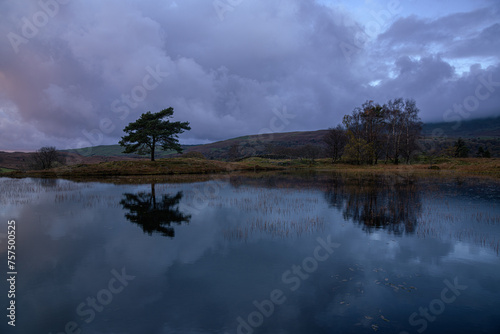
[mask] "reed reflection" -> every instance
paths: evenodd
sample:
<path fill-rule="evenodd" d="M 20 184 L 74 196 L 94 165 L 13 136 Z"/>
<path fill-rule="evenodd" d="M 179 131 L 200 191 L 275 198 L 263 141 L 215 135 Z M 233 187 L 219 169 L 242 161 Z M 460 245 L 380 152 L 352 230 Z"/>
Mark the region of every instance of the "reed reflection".
<path fill-rule="evenodd" d="M 174 228 L 170 226 L 173 222 L 179 225 L 184 222 L 189 223 L 191 216 L 183 213 L 178 209 L 178 205 L 183 196 L 182 192 L 177 192 L 175 196 L 169 195 L 162 195 L 157 201 L 155 190 L 155 184 L 151 184 L 151 192 L 140 192 L 136 194 L 130 193 L 124 193 L 120 203 L 124 209 L 130 211 L 125 214 L 126 219 L 133 223 L 140 225 L 145 233 L 151 235 L 154 233 L 159 233 L 167 237 L 175 237 L 175 232 Z"/>

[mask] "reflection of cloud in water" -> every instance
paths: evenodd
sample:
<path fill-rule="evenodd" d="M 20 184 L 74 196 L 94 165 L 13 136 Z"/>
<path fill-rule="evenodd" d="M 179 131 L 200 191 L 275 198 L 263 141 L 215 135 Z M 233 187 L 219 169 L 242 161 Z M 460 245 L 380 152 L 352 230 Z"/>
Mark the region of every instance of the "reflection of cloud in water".
<path fill-rule="evenodd" d="M 324 229 L 325 219 L 324 215 L 318 215 L 318 191 L 324 192 L 324 197 L 330 206 L 336 208 L 342 212 L 345 219 L 360 223 L 365 231 L 382 228 L 395 234 L 414 233 L 421 210 L 420 194 L 416 180 L 410 177 L 384 176 L 363 176 L 334 174 L 316 175 L 312 174 L 305 177 L 296 175 L 276 175 L 253 178 L 235 177 L 231 179 L 231 184 L 238 189 L 242 188 L 247 193 L 252 191 L 259 192 L 268 191 L 260 198 L 252 198 L 236 199 L 234 205 L 246 212 L 254 212 L 260 216 L 252 218 L 247 224 L 239 225 L 236 230 L 229 231 L 229 235 L 238 239 L 246 239 L 251 232 L 260 231 L 282 236 L 299 235 L 308 230 L 320 231 Z M 272 190 L 280 189 L 276 195 Z"/>
<path fill-rule="evenodd" d="M 456 242 L 454 234 L 472 228 L 481 233 L 498 234 L 498 210 L 486 199 L 476 201 L 466 196 L 453 199 L 439 188 L 418 179 L 416 186 L 422 207 L 415 233 L 396 236 L 387 232 L 391 227 L 370 228 L 371 233 L 365 233 L 366 224 L 342 224 L 343 206 L 332 209 L 325 200 L 332 178 L 322 176 L 297 181 L 276 178 L 266 186 L 242 184 L 238 189 L 228 187 L 212 198 L 204 209 L 192 215 L 188 226 L 176 226 L 176 237 L 167 241 L 158 232 L 146 238 L 136 224 L 124 223 L 124 209 L 118 204 L 124 193 L 137 194 L 147 191 L 150 185 L 137 187 L 62 182 L 56 189 L 69 189 L 60 201 L 54 200 L 56 193 L 32 183 L 36 196 L 29 204 L 9 204 L 19 222 L 19 242 L 28 256 L 20 264 L 24 279 L 20 288 L 19 302 L 29 322 L 20 320 L 20 332 L 61 332 L 67 321 L 74 319 L 84 326 L 83 332 L 101 332 L 105 331 L 137 333 L 192 332 L 195 327 L 203 334 L 236 327 L 236 318 L 253 310 L 253 300 L 262 301 L 276 287 L 286 292 L 287 301 L 265 323 L 262 331 L 295 333 L 314 332 L 373 332 L 373 326 L 379 326 L 379 332 L 411 331 L 407 316 L 434 298 L 443 287 L 443 280 L 458 276 L 460 283 L 470 286 L 470 290 L 446 311 L 446 317 L 464 319 L 450 330 L 492 332 L 498 308 L 498 257 L 487 247 L 476 247 L 469 242 Z M 270 232 L 264 230 L 249 236 L 250 243 L 230 242 L 224 239 L 223 230 L 240 225 L 249 226 L 267 209 L 267 219 L 298 220 L 316 216 L 324 218 L 322 228 L 292 239 L 268 238 Z M 74 317 L 77 305 L 107 286 L 111 269 L 123 268 L 138 277 L 89 325 Z M 332 257 L 317 268 L 295 293 L 281 281 L 282 272 L 310 255 L 316 245 L 316 234 L 330 235 L 341 244 Z M 157 202 L 161 202 L 158 189 L 164 187 L 174 199 L 180 190 L 187 194 L 194 185 L 156 186 Z M 436 232 L 432 237 L 418 235 L 422 228 L 433 224 Z M 47 232 L 58 226 L 65 228 L 56 240 Z M 82 204 L 96 196 L 100 197 L 89 209 Z M 386 190 L 376 200 L 377 206 L 389 197 Z M 435 321 L 432 328 L 436 333 L 446 331 Z M 460 194 L 462 185 L 451 185 L 451 192 Z M 110 207 L 107 198 L 114 198 L 114 205 Z M 454 324 L 441 318 L 444 325 Z M 442 213 L 433 220 L 435 212 Z"/>
<path fill-rule="evenodd" d="M 235 176 L 229 179 L 234 191 L 248 194 L 266 191 L 267 200 L 259 201 L 252 197 L 242 199 L 234 196 L 229 200 L 244 213 L 254 212 L 257 216 L 225 232 L 230 239 L 244 240 L 256 233 L 276 235 L 287 237 L 300 235 L 304 231 L 322 231 L 329 217 L 323 213 L 317 195 L 317 191 L 323 192 L 326 202 L 341 213 L 345 219 L 358 223 L 365 232 L 372 233 L 376 230 L 386 231 L 397 235 L 414 234 L 420 238 L 438 238 L 442 240 L 465 241 L 492 249 L 498 254 L 500 246 L 500 236 L 496 229 L 500 223 L 500 211 L 495 205 L 500 199 L 498 182 L 490 179 L 460 178 L 438 178 L 391 174 L 333 174 L 287 175 L 283 174 L 261 175 L 254 177 Z M 214 206 L 224 206 L 229 199 L 221 197 L 215 200 Z M 294 212 L 290 216 L 275 214 L 269 216 L 269 211 L 276 213 L 280 210 Z M 292 221 L 298 232 L 290 230 Z M 307 216 L 299 221 L 297 216 Z M 295 204 L 290 200 L 295 198 Z"/>
<path fill-rule="evenodd" d="M 142 232 L 130 223 L 124 224 L 123 210 L 119 204 L 124 189 L 129 193 L 133 193 L 136 187 L 91 183 L 76 183 L 60 180 L 55 190 L 41 188 L 39 183 L 27 179 L 2 182 L 1 185 L 11 184 L 13 188 L 4 188 L 7 193 L 14 192 L 20 187 L 26 192 L 11 201 L 8 208 L 18 223 L 17 240 L 26 256 L 24 261 L 19 261 L 19 272 L 23 273 L 24 280 L 20 281 L 19 295 L 17 301 L 31 321 L 18 321 L 15 326 L 23 333 L 48 332 L 61 332 L 68 321 L 75 320 L 83 327 L 83 332 L 102 332 L 113 321 L 118 332 L 143 333 L 158 332 L 162 324 L 152 321 L 138 323 L 133 313 L 136 308 L 128 305 L 148 305 L 163 298 L 159 293 L 164 287 L 161 277 L 175 263 L 194 263 L 209 249 L 213 246 L 219 234 L 211 224 L 196 224 L 181 232 L 168 242 L 159 234 L 144 239 Z M 119 271 L 123 266 L 130 275 L 138 276 L 124 293 L 115 296 L 111 304 L 101 313 L 97 313 L 95 321 L 90 324 L 75 316 L 76 306 L 107 286 L 112 268 Z M 83 205 L 87 198 L 99 198 L 92 202 L 91 210 Z M 107 198 L 114 198 L 114 205 L 109 204 Z M 157 319 L 157 313 L 149 312 L 152 318 Z M 57 239 L 51 234 L 55 229 L 58 233 Z M 56 201 L 56 195 L 67 194 Z M 29 204 L 25 204 L 24 198 L 29 198 Z M 174 192 L 169 198 L 178 197 Z M 2 322 L 0 333 L 5 328 Z"/>
<path fill-rule="evenodd" d="M 318 209 L 318 205 L 322 206 L 321 199 L 316 191 L 308 189 L 297 189 L 289 190 L 281 188 L 274 188 L 273 183 L 267 179 L 263 180 L 269 188 L 247 187 L 230 188 L 231 195 L 214 198 L 208 205 L 209 207 L 226 208 L 237 211 L 242 214 L 241 219 L 237 223 L 226 227 L 223 233 L 225 239 L 244 240 L 260 236 L 265 236 L 273 238 L 292 238 L 324 231 L 325 227 L 325 217 Z"/>

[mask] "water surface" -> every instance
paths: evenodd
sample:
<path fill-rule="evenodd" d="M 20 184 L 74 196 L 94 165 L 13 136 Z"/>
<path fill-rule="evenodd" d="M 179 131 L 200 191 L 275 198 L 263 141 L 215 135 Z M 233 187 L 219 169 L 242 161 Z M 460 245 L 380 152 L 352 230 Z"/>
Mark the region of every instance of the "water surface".
<path fill-rule="evenodd" d="M 1 257 L 7 259 L 7 220 L 16 220 L 16 262 L 18 274 L 16 284 L 16 331 L 4 319 L 0 325 L 1 332 L 32 333 L 164 333 L 420 333 L 498 333 L 500 329 L 500 262 L 499 251 L 500 229 L 500 188 L 497 181 L 455 178 L 420 178 L 384 175 L 374 176 L 315 174 L 306 176 L 258 174 L 252 177 L 232 176 L 204 182 L 171 183 L 167 180 L 130 184 L 30 179 L 0 179 Z M 8 304 L 6 280 L 0 286 L 3 305 Z"/>

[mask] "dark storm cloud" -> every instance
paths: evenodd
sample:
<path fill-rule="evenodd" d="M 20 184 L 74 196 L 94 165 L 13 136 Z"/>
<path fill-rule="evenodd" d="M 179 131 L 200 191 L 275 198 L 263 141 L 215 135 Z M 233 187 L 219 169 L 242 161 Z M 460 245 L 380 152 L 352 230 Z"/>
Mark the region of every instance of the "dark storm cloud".
<path fill-rule="evenodd" d="M 5 13 L 0 25 L 1 46 L 0 51 L 0 149 L 35 149 L 43 145 L 55 145 L 61 148 L 116 143 L 124 126 L 146 111 L 156 111 L 170 106 L 174 107 L 176 119 L 190 121 L 193 129 L 182 137 L 189 143 L 216 140 L 256 133 L 271 128 L 270 121 L 284 110 L 291 116 L 276 126 L 279 131 L 312 130 L 336 125 L 344 115 L 369 98 L 381 102 L 399 96 L 416 98 L 424 120 L 443 118 L 435 113 L 475 92 L 478 74 L 493 74 L 493 80 L 497 82 L 499 16 L 495 4 L 466 13 L 457 13 L 438 18 L 396 16 L 384 34 L 365 39 L 363 45 L 356 44 L 365 23 L 355 21 L 347 9 L 340 10 L 310 1 L 241 1 L 217 11 L 211 1 L 186 0 L 182 1 L 64 1 L 46 1 L 0 2 L 0 12 Z M 476 112 L 485 116 L 499 100 L 497 87 Z M 475 70 L 457 71 L 458 59 Z M 351 45 L 354 51 L 348 59 L 342 45 Z M 388 6 L 381 1 L 381 10 Z"/>
<path fill-rule="evenodd" d="M 422 119 L 430 121 L 454 121 L 497 115 L 500 104 L 500 73 L 498 65 L 498 57 L 494 51 L 500 39 L 494 35 L 499 25 L 498 10 L 493 8 L 481 9 L 468 13 L 459 13 L 431 20 L 418 18 L 414 16 L 399 19 L 384 33 L 377 38 L 381 48 L 376 52 L 394 55 L 385 57 L 390 65 L 386 68 L 392 75 L 384 80 L 377 89 L 380 93 L 394 92 L 399 96 L 409 96 L 415 98 L 421 110 Z M 459 65 L 466 68 L 458 69 Z"/>
<path fill-rule="evenodd" d="M 443 122 L 454 122 L 481 117 L 487 117 L 493 115 L 498 115 L 498 107 L 500 103 L 500 95 L 498 91 L 500 87 L 500 67 L 491 66 L 485 69 L 478 65 L 472 66 L 470 70 L 461 76 L 457 76 L 452 66 L 439 57 L 425 57 L 419 60 L 415 60 L 408 57 L 401 57 L 396 60 L 393 70 L 397 74 L 394 78 L 383 81 L 376 89 L 380 95 L 388 99 L 392 96 L 405 96 L 413 98 L 417 101 L 423 119 L 428 121 Z"/>

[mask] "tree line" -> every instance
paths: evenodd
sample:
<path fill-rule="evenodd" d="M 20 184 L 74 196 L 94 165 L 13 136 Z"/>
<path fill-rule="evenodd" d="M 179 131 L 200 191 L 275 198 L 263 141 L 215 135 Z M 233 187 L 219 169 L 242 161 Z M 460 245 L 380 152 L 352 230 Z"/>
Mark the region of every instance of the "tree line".
<path fill-rule="evenodd" d="M 455 157 L 461 158 L 465 158 L 469 157 L 470 149 L 466 145 L 465 141 L 460 137 L 454 144 L 450 149 L 451 150 L 451 154 L 449 154 Z M 475 157 L 482 158 L 491 158 L 491 154 L 489 150 L 485 149 L 481 146 L 479 146 L 476 154 Z"/>
<path fill-rule="evenodd" d="M 419 148 L 418 143 L 422 127 L 422 123 L 418 114 L 419 110 L 413 99 L 396 98 L 382 105 L 370 100 L 355 108 L 350 115 L 345 115 L 341 124 L 331 128 L 324 138 L 328 155 L 334 163 L 341 159 L 345 162 L 356 164 L 375 164 L 382 160 L 386 163 L 390 162 L 397 164 L 402 161 L 409 163 Z"/>
<path fill-rule="evenodd" d="M 354 109 L 350 114 L 344 116 L 341 124 L 329 129 L 321 141 L 292 147 L 267 143 L 260 150 L 246 150 L 253 152 L 250 156 L 260 156 L 279 159 L 291 159 L 296 158 L 307 159 L 314 163 L 315 158 L 327 157 L 331 158 L 333 163 L 340 161 L 355 164 L 376 164 L 381 161 L 397 164 L 403 161 L 409 163 L 419 154 L 425 155 L 429 152 L 419 140 L 421 138 L 422 124 L 416 102 L 412 99 L 395 98 L 382 105 L 371 100 Z M 137 153 L 141 155 L 149 154 L 151 161 L 155 161 L 155 152 L 159 147 L 163 150 L 170 150 L 180 153 L 184 150 L 179 142 L 178 135 L 190 129 L 189 122 L 169 121 L 173 116 L 173 108 L 169 107 L 156 113 L 147 112 L 141 115 L 139 119 L 127 125 L 124 129 L 125 134 L 118 143 L 124 148 L 124 153 Z M 29 162 L 30 169 L 48 169 L 65 163 L 63 155 L 58 152 L 55 147 L 43 147 L 33 154 Z M 449 149 L 454 157 L 467 157 L 470 151 L 460 137 L 453 147 Z M 229 160 L 238 160 L 249 157 L 247 154 L 242 155 L 242 148 L 240 143 L 234 143 L 228 151 L 227 155 Z M 476 156 L 487 158 L 491 157 L 489 150 L 479 146 Z"/>

